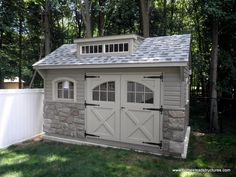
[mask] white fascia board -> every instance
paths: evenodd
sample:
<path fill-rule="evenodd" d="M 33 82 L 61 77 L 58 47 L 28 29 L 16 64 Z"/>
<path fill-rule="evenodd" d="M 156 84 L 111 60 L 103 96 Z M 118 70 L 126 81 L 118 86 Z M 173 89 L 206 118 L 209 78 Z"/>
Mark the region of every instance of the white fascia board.
<path fill-rule="evenodd" d="M 127 35 L 116 35 L 112 36 L 96 37 L 90 38 L 76 39 L 75 38 L 74 43 L 78 43 L 91 42 L 107 41 L 112 40 L 119 40 L 130 39 L 134 39 L 136 40 L 138 38 L 144 38 L 142 37 L 134 34 L 131 34 Z"/>
<path fill-rule="evenodd" d="M 165 62 L 161 62 L 159 63 L 145 63 L 125 64 L 90 64 L 72 65 L 50 65 L 38 66 L 34 66 L 35 69 L 71 69 L 82 68 L 86 69 L 93 68 L 133 68 L 138 67 L 136 68 L 151 67 L 176 67 L 187 66 L 187 62 L 175 62 L 169 63 Z"/>
<path fill-rule="evenodd" d="M 40 64 L 41 60 L 38 61 L 32 65 L 33 67 L 33 68 L 39 64 Z"/>

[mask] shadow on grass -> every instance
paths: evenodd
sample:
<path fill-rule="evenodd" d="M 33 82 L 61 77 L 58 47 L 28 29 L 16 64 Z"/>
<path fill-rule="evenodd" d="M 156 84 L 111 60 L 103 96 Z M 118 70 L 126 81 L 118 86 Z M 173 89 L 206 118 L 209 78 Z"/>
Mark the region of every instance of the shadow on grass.
<path fill-rule="evenodd" d="M 202 173 L 192 173 L 181 171 L 174 172 L 173 169 L 218 168 L 222 168 L 226 166 L 221 166 L 221 162 L 208 159 L 209 155 L 204 146 L 202 151 L 196 151 L 195 145 L 199 141 L 192 139 L 192 143 L 190 150 L 189 158 L 185 160 L 168 157 L 159 157 L 151 155 L 133 152 L 133 151 L 86 146 L 71 145 L 51 142 L 26 143 L 21 145 L 13 146 L 8 149 L 0 151 L 0 176 L 28 177 L 35 176 L 52 177 L 50 176 L 56 177 L 60 176 L 65 177 L 67 176 L 72 177 L 76 176 L 87 177 L 89 176 L 94 177 L 107 176 L 111 177 L 120 176 L 131 176 L 129 177 L 138 176 L 140 177 L 145 176 L 159 176 L 164 177 L 178 176 L 182 177 L 189 176 L 220 176 L 220 174 Z"/>
<path fill-rule="evenodd" d="M 190 117 L 191 135 L 189 146 L 188 156 L 188 160 L 194 161 L 197 167 L 213 169 L 216 168 L 222 169 L 226 168 L 232 171 L 229 173 L 213 173 L 212 176 L 236 176 L 235 167 L 236 169 L 236 150 L 235 152 L 236 146 L 236 119 L 231 116 L 220 114 L 222 121 L 223 132 L 216 134 L 212 133 L 208 133 L 209 123 L 207 119 L 207 102 L 196 100 L 191 101 L 190 113 Z"/>
<path fill-rule="evenodd" d="M 13 146 L 5 150 L 0 150 L 0 176 L 29 177 L 35 176 L 50 177 L 79 177 L 98 177 L 103 176 L 113 177 L 126 176 L 131 177 L 135 176 L 142 177 L 146 176 L 150 177 L 153 176 L 168 177 L 177 176 L 181 177 L 198 176 L 205 176 L 209 177 L 220 176 L 230 176 L 235 177 L 236 151 L 236 128 L 235 120 L 227 121 L 225 123 L 225 131 L 221 134 L 209 134 L 204 131 L 207 127 L 207 123 L 204 117 L 204 104 L 199 103 L 200 109 L 196 103 L 193 111 L 191 111 L 190 124 L 192 128 L 187 159 L 185 160 L 168 157 L 159 157 L 151 155 L 139 153 L 132 151 L 98 147 L 73 145 L 51 142 L 29 142 L 21 144 L 22 145 Z M 222 169 L 225 168 L 230 168 L 232 171 L 228 173 L 199 173 L 183 171 L 172 171 L 176 169 Z"/>
<path fill-rule="evenodd" d="M 42 142 L 40 143 L 31 143 L 24 145 L 13 146 L 6 150 L 0 152 L 1 163 L 0 164 L 0 176 L 25 176 L 23 177 L 32 176 L 64 176 L 84 176 L 82 177 L 91 176 L 137 176 L 160 176 L 166 167 L 158 165 L 158 161 L 159 157 L 136 153 L 137 152 L 122 150 L 116 150 L 108 148 L 104 148 L 83 146 L 70 145 L 57 143 Z"/>

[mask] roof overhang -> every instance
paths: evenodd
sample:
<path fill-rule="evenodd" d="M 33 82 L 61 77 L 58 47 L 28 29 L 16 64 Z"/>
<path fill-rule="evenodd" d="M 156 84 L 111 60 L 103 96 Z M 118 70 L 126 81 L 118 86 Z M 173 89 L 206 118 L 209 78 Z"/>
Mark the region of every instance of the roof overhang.
<path fill-rule="evenodd" d="M 84 69 L 97 68 L 135 68 L 160 67 L 175 67 L 188 66 L 188 62 L 186 61 L 182 61 L 184 62 L 169 62 L 171 63 L 166 62 L 150 63 L 129 63 L 121 64 L 123 63 L 117 64 L 87 64 L 69 65 L 52 65 L 34 66 L 34 69 L 38 69 L 36 70 L 43 69 L 74 69 L 79 68 Z"/>
<path fill-rule="evenodd" d="M 109 41 L 112 40 L 118 40 L 131 39 L 135 39 L 135 40 L 139 38 L 141 39 L 145 39 L 144 38 L 138 35 L 134 34 L 129 34 L 127 35 L 119 35 L 105 36 L 101 37 L 85 38 L 75 39 L 74 42 L 75 43 L 93 42 Z"/>

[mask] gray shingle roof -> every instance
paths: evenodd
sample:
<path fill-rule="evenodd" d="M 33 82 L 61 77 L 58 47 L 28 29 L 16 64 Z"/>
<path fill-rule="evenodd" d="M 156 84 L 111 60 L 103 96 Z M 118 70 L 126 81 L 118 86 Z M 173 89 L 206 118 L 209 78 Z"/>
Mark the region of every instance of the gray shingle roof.
<path fill-rule="evenodd" d="M 190 48 L 190 38 L 191 38 L 190 34 L 185 34 L 183 35 L 176 35 L 170 36 L 154 37 L 146 38 L 136 50 L 131 55 L 123 56 L 98 56 L 88 57 L 84 56 L 84 57 L 77 58 L 76 53 L 76 48 L 77 50 L 76 44 L 65 44 L 60 47 L 48 55 L 44 58 L 33 65 L 34 67 L 39 68 L 54 66 L 54 67 L 59 66 L 67 66 L 65 67 L 74 66 L 82 66 L 89 67 L 89 65 L 98 65 L 127 64 L 156 63 L 154 64 L 163 63 L 169 63 L 188 62 L 189 58 Z"/>

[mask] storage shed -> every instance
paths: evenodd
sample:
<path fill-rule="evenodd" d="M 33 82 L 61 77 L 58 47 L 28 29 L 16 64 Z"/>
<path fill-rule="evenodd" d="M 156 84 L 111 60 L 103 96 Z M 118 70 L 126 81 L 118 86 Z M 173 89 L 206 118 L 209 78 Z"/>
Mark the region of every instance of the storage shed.
<path fill-rule="evenodd" d="M 66 142 L 113 146 L 138 150 L 156 154 L 172 155 L 185 158 L 186 154 L 190 128 L 188 126 L 189 104 L 189 85 L 190 63 L 190 34 L 143 38 L 137 35 L 124 35 L 79 39 L 74 40 L 74 44 L 64 44 L 53 52 L 32 66 L 40 73 L 44 80 L 45 97 L 44 104 L 44 126 L 45 138 Z"/>
<path fill-rule="evenodd" d="M 4 89 L 19 89 L 19 77 L 13 77 L 15 78 L 8 79 L 4 79 Z M 25 87 L 24 86 L 24 82 L 25 83 L 22 79 L 21 82 L 21 88 Z"/>

